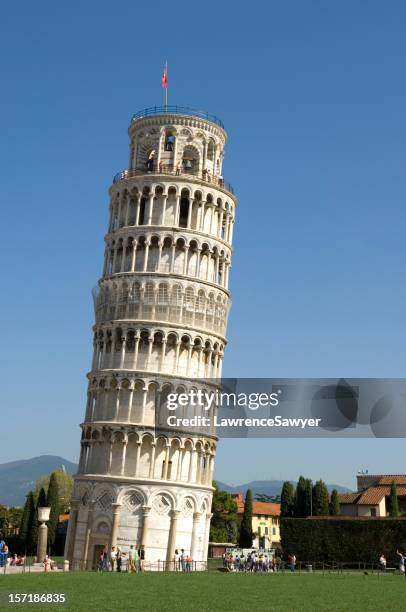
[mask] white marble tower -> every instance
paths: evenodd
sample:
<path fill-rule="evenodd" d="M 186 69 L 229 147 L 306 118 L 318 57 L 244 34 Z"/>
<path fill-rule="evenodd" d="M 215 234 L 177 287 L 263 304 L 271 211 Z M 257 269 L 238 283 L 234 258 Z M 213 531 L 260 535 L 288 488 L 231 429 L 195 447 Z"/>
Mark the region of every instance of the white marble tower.
<path fill-rule="evenodd" d="M 155 413 L 168 393 L 201 388 L 205 379 L 219 378 L 221 374 L 229 303 L 228 281 L 236 200 L 231 187 L 222 179 L 222 167 L 226 134 L 220 119 L 182 106 L 146 109 L 133 117 L 128 130 L 130 139 L 129 167 L 115 176 L 110 191 L 109 219 L 102 277 L 94 291 L 95 314 L 93 359 L 89 379 L 87 406 L 83 424 L 79 468 L 75 480 L 65 554 L 73 569 L 93 567 L 102 546 L 118 546 L 126 552 L 131 544 L 145 546 L 147 568 L 156 569 L 165 561 L 171 561 L 176 547 L 190 553 L 198 569 L 204 569 L 207 556 L 211 511 L 212 485 L 216 438 L 212 431 L 202 435 L 158 425 Z"/>

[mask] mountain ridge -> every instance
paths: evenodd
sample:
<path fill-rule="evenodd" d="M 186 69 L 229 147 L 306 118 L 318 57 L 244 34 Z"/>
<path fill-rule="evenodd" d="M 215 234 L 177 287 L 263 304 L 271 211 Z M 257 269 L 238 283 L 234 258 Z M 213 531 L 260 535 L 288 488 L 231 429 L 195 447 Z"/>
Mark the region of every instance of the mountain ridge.
<path fill-rule="evenodd" d="M 22 506 L 29 491 L 33 489 L 38 478 L 64 466 L 67 473 L 74 475 L 77 470 L 77 464 L 55 455 L 41 455 L 33 458 L 12 461 L 0 464 L 0 504 L 8 506 Z M 280 494 L 284 480 L 256 480 L 239 485 L 233 486 L 217 480 L 218 487 L 228 492 L 245 494 L 248 488 L 252 489 L 254 497 L 260 493 L 273 496 Z M 347 492 L 351 490 L 340 485 L 326 484 L 330 491 L 334 488 L 339 492 Z M 295 487 L 296 482 L 292 481 Z"/>

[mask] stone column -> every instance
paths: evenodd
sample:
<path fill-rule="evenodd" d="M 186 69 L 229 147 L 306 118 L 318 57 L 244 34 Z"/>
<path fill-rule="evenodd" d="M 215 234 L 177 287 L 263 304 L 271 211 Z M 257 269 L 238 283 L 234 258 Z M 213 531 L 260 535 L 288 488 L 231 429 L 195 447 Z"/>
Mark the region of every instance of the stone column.
<path fill-rule="evenodd" d="M 180 511 L 178 510 L 173 510 L 171 514 L 171 521 L 170 525 L 168 545 L 167 552 L 167 562 L 169 562 L 169 569 L 172 570 L 174 569 L 174 563 L 172 566 L 171 563 L 173 561 L 176 545 L 176 540 L 177 522 Z"/>
<path fill-rule="evenodd" d="M 147 225 L 151 225 L 153 210 L 154 195 L 152 192 L 149 197 L 148 213 L 147 220 Z"/>
<path fill-rule="evenodd" d="M 131 266 L 131 272 L 133 272 L 135 271 L 136 255 L 137 245 L 137 241 L 135 240 L 133 240 L 133 248 Z"/>
<path fill-rule="evenodd" d="M 153 441 L 152 446 L 151 459 L 149 473 L 149 478 L 153 478 L 154 476 L 155 461 L 156 447 L 156 443 L 154 442 Z"/>
<path fill-rule="evenodd" d="M 206 513 L 206 522 L 205 531 L 204 546 L 203 557 L 202 561 L 207 562 L 208 548 L 209 541 L 210 527 L 210 522 L 213 515 L 212 513 L 208 513 L 207 515 Z"/>
<path fill-rule="evenodd" d="M 164 226 L 165 224 L 166 211 L 166 207 L 168 195 L 164 194 L 163 194 L 162 213 L 161 221 L 161 225 Z"/>
<path fill-rule="evenodd" d="M 168 443 L 166 447 L 165 457 L 165 461 L 163 479 L 166 480 L 167 480 L 168 476 L 169 462 L 170 451 L 170 447 Z"/>
<path fill-rule="evenodd" d="M 47 546 L 48 528 L 46 522 L 42 522 L 38 529 L 37 552 L 37 562 L 42 563 L 47 553 Z"/>
<path fill-rule="evenodd" d="M 174 222 L 174 226 L 178 226 L 179 224 L 179 219 L 180 201 L 181 197 L 180 194 L 177 194 L 176 197 L 175 213 Z"/>
<path fill-rule="evenodd" d="M 191 542 L 191 555 L 193 562 L 201 559 L 196 559 L 198 548 L 198 541 L 200 522 L 202 514 L 201 512 L 195 512 L 193 515 L 192 539 Z"/>
<path fill-rule="evenodd" d="M 143 506 L 142 508 L 143 516 L 143 522 L 141 538 L 141 546 L 147 547 L 148 536 L 149 520 L 149 515 L 151 508 L 147 506 Z"/>
<path fill-rule="evenodd" d="M 136 334 L 135 339 L 134 355 L 133 360 L 133 365 L 132 369 L 136 369 L 137 364 L 138 352 L 139 348 L 140 336 Z"/>
<path fill-rule="evenodd" d="M 141 205 L 141 194 L 138 194 L 137 198 L 135 202 L 136 210 L 135 226 L 137 226 L 139 225 L 139 221 Z"/>
<path fill-rule="evenodd" d="M 69 560 L 72 569 L 73 569 L 72 565 L 76 533 L 77 521 L 79 509 L 80 500 L 74 499 L 71 500 L 69 521 L 64 554 L 64 559 Z"/>
<path fill-rule="evenodd" d="M 121 338 L 121 342 L 122 344 L 121 348 L 120 363 L 120 369 L 123 369 L 124 367 L 125 356 L 126 342 L 126 337 L 124 334 Z"/>
<path fill-rule="evenodd" d="M 145 245 L 144 257 L 143 268 L 143 272 L 146 272 L 147 270 L 148 263 L 149 251 L 150 242 L 146 240 Z"/>
<path fill-rule="evenodd" d="M 95 500 L 91 500 L 88 504 L 88 513 L 86 529 L 85 536 L 85 541 L 83 557 L 82 564 L 82 569 L 91 569 L 92 560 L 88 560 L 89 545 L 93 520 L 94 508 L 95 504 Z"/>
<path fill-rule="evenodd" d="M 186 275 L 187 273 L 188 263 L 189 245 L 185 245 L 185 252 L 183 270 L 183 275 Z"/>
<path fill-rule="evenodd" d="M 137 446 L 136 463 L 135 476 L 139 475 L 139 469 L 140 459 L 141 453 L 142 441 L 137 441 Z"/>
<path fill-rule="evenodd" d="M 112 547 L 117 545 L 117 539 L 119 524 L 121 508 L 121 504 L 119 503 L 114 503 L 112 504 L 113 512 L 113 519 L 111 535 L 110 546 L 110 551 Z"/>
<path fill-rule="evenodd" d="M 128 440 L 126 435 L 125 437 L 122 444 L 123 444 L 122 459 L 121 458 L 120 475 L 123 476 L 124 476 L 125 470 L 125 465 L 127 448 Z"/>

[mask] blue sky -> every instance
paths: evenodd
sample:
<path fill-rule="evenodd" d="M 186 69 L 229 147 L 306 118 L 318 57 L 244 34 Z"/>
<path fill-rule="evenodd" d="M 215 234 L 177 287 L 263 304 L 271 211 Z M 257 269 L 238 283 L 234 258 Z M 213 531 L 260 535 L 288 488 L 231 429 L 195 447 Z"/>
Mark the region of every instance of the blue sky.
<path fill-rule="evenodd" d="M 126 129 L 132 112 L 162 102 L 161 75 L 164 59 L 169 65 L 169 103 L 203 108 L 221 117 L 229 134 L 224 173 L 239 194 L 231 286 L 233 302 L 224 374 L 230 376 L 329 376 L 402 377 L 405 369 L 405 192 L 406 130 L 404 116 L 406 87 L 404 77 L 406 8 L 404 3 L 310 1 L 231 3 L 155 2 L 151 5 L 131 2 L 15 2 L 3 5 L 0 31 L 2 94 L 0 99 L 3 251 L 1 319 L 2 416 L 0 462 L 47 453 L 77 460 L 79 449 L 79 424 L 85 410 L 86 372 L 90 367 L 93 319 L 91 289 L 101 274 L 104 234 L 107 224 L 108 190 L 113 174 L 126 165 L 128 148 Z M 352 486 L 356 469 L 402 472 L 403 440 L 325 441 L 221 441 L 216 466 L 216 478 L 232 483 L 262 478 L 295 478 L 301 473 Z"/>

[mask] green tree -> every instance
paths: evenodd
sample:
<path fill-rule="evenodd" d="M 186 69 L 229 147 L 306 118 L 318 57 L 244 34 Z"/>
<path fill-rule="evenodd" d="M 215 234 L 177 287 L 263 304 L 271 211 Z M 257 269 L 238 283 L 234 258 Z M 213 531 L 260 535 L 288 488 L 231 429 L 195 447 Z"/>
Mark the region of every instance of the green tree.
<path fill-rule="evenodd" d="M 332 489 L 331 496 L 329 506 L 329 514 L 332 516 L 338 516 L 340 513 L 340 506 L 339 502 L 338 493 L 336 489 Z"/>
<path fill-rule="evenodd" d="M 294 516 L 297 518 L 302 518 L 306 517 L 306 479 L 302 476 L 300 476 L 296 486 L 295 503 L 295 507 Z"/>
<path fill-rule="evenodd" d="M 311 516 L 313 513 L 312 505 L 313 495 L 313 484 L 311 479 L 306 479 L 305 482 L 305 516 Z"/>
<path fill-rule="evenodd" d="M 47 506 L 47 498 L 46 493 L 44 488 L 41 488 L 38 494 L 36 508 L 37 506 L 37 511 L 39 507 L 43 507 Z"/>
<path fill-rule="evenodd" d="M 399 515 L 398 499 L 397 492 L 397 486 L 395 481 L 392 481 L 390 491 L 390 516 L 393 517 L 398 517 Z"/>
<path fill-rule="evenodd" d="M 225 491 L 219 490 L 217 484 L 213 481 L 214 490 L 212 504 L 212 512 L 213 514 L 210 529 L 210 540 L 216 542 L 226 542 L 235 543 L 237 536 L 237 506 L 231 494 Z"/>
<path fill-rule="evenodd" d="M 36 554 L 37 549 L 38 537 L 38 517 L 37 506 L 34 502 L 34 511 L 32 515 L 30 524 L 28 537 L 27 542 L 27 552 L 30 554 Z"/>
<path fill-rule="evenodd" d="M 329 515 L 329 495 L 327 487 L 323 481 L 324 480 L 318 480 L 313 487 L 312 490 L 313 499 L 312 504 L 312 512 L 313 516 L 325 516 Z"/>
<path fill-rule="evenodd" d="M 48 489 L 47 498 L 47 506 L 51 508 L 50 513 L 50 517 L 48 523 L 48 545 L 53 546 L 56 536 L 57 528 L 59 520 L 60 509 L 59 492 L 57 477 L 55 471 L 51 475 Z"/>
<path fill-rule="evenodd" d="M 68 511 L 73 489 L 73 479 L 71 475 L 67 474 L 64 469 L 61 468 L 54 471 L 58 486 L 60 510 L 62 512 Z M 42 487 L 45 491 L 47 493 L 50 481 L 50 475 L 43 475 L 37 479 L 35 491 L 37 496 Z"/>
<path fill-rule="evenodd" d="M 282 488 L 281 495 L 281 516 L 289 517 L 293 517 L 295 512 L 295 495 L 293 486 L 290 481 L 285 481 Z"/>
<path fill-rule="evenodd" d="M 252 493 L 251 489 L 247 489 L 244 506 L 244 511 L 240 528 L 239 543 L 240 548 L 248 548 L 252 546 L 253 535 L 252 526 Z"/>
<path fill-rule="evenodd" d="M 31 490 L 26 497 L 26 501 L 24 505 L 20 526 L 19 538 L 22 549 L 28 551 L 29 547 L 29 538 L 32 521 L 35 510 L 34 496 Z"/>

